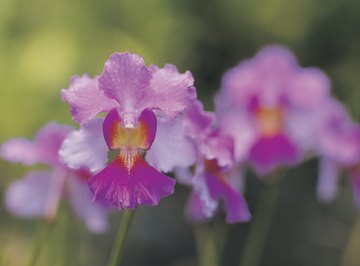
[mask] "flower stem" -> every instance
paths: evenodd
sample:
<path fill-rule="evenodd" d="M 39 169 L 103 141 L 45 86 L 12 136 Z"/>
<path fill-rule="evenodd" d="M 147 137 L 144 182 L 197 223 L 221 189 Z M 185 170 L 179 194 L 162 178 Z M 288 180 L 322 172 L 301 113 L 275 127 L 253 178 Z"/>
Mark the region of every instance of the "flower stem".
<path fill-rule="evenodd" d="M 341 263 L 342 266 L 354 266 L 359 264 L 360 258 L 359 250 L 360 242 L 360 216 L 358 215 L 355 222 L 354 226 L 349 235 L 349 239 L 345 249 Z"/>
<path fill-rule="evenodd" d="M 45 242 L 46 242 L 50 235 L 50 233 L 53 227 L 53 223 L 50 223 L 44 220 L 42 220 L 39 224 L 37 229 L 36 238 L 30 257 L 27 264 L 25 265 L 32 266 L 36 265 L 36 263 L 40 255 Z"/>
<path fill-rule="evenodd" d="M 271 182 L 263 184 L 263 185 L 259 200 L 253 221 L 251 225 L 250 230 L 243 255 L 239 265 L 244 266 L 254 266 L 259 265 L 262 255 L 263 250 L 272 218 L 272 214 L 276 204 L 278 196 L 278 182 Z"/>
<path fill-rule="evenodd" d="M 112 250 L 107 266 L 115 266 L 119 265 L 123 251 L 123 248 L 126 237 L 132 220 L 135 212 L 131 210 L 126 210 L 123 215 L 118 231 Z"/>
<path fill-rule="evenodd" d="M 197 225 L 195 228 L 195 235 L 198 253 L 199 265 L 202 266 L 218 266 L 219 264 L 218 251 L 216 247 L 216 241 L 214 233 L 211 227 L 210 226 L 204 225 Z"/>

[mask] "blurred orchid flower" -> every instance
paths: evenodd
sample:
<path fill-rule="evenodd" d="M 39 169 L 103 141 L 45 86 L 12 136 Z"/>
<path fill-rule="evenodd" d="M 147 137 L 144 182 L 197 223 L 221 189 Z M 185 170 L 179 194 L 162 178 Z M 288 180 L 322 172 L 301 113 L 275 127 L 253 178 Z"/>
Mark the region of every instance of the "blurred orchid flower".
<path fill-rule="evenodd" d="M 102 76 L 93 78 L 86 76 L 72 78 L 70 88 L 62 91 L 62 100 L 69 102 L 73 118 L 81 125 L 81 130 L 69 136 L 61 151 L 62 157 L 67 164 L 76 168 L 82 164 L 88 165 L 90 169 L 100 170 L 89 182 L 90 189 L 94 195 L 94 200 L 108 202 L 119 209 L 133 209 L 140 205 L 157 205 L 161 198 L 168 196 L 174 192 L 175 180 L 168 177 L 149 165 L 143 158 L 143 154 L 150 150 L 157 134 L 167 134 L 156 130 L 160 128 L 166 132 L 167 128 L 164 124 L 171 123 L 196 99 L 196 92 L 193 84 L 194 80 L 190 72 L 180 74 L 174 65 L 166 65 L 161 69 L 155 66 L 146 67 L 144 61 L 140 56 L 126 52 L 112 54 L 106 63 Z M 106 168 L 100 167 L 107 160 L 107 154 L 108 150 L 118 150 L 118 155 Z M 105 119 L 94 117 L 101 112 L 107 112 Z M 168 126 L 169 134 L 173 127 Z"/>
<path fill-rule="evenodd" d="M 84 220 L 89 230 L 93 232 L 100 233 L 107 229 L 106 210 L 103 206 L 96 204 L 91 201 L 91 194 L 87 187 L 87 181 L 93 174 L 86 168 L 82 167 L 77 170 L 71 169 L 61 162 L 59 156 L 59 150 L 64 140 L 73 129 L 70 127 L 61 125 L 54 123 L 49 123 L 39 130 L 33 142 L 23 138 L 15 138 L 8 141 L 3 144 L 0 149 L 0 156 L 6 160 L 16 163 L 21 163 L 27 165 L 33 165 L 39 163 L 47 165 L 51 168 L 51 171 L 37 171 L 29 172 L 23 179 L 16 181 L 10 185 L 5 194 L 5 203 L 8 210 L 16 215 L 23 217 L 43 217 L 48 220 L 55 219 L 59 202 L 62 197 L 69 199 L 75 213 L 77 215 Z"/>
<path fill-rule="evenodd" d="M 234 164 L 233 155 L 233 142 L 231 138 L 222 134 L 221 128 L 215 128 L 215 117 L 213 113 L 204 111 L 201 103 L 197 102 L 187 109 L 183 119 L 183 123 L 185 130 L 185 134 L 192 142 L 196 149 L 197 155 L 193 174 L 189 169 L 178 167 L 176 172 L 178 178 L 184 183 L 193 187 L 193 191 L 190 197 L 187 208 L 187 214 L 190 220 L 199 222 L 210 219 L 216 212 L 223 202 L 226 213 L 226 219 L 228 223 L 232 223 L 244 221 L 248 221 L 251 216 L 241 192 L 241 184 L 243 181 L 243 177 L 238 166 Z"/>
<path fill-rule="evenodd" d="M 225 133 L 233 138 L 235 143 L 235 160 L 241 162 L 248 160 L 259 174 L 264 175 L 269 173 L 279 166 L 291 166 L 296 165 L 313 143 L 313 128 L 314 124 L 313 115 L 317 110 L 329 97 L 329 81 L 326 75 L 317 68 L 301 68 L 292 54 L 285 48 L 278 46 L 271 46 L 263 49 L 252 59 L 248 60 L 229 70 L 223 77 L 221 89 L 216 99 L 216 112 L 219 118 L 219 125 Z"/>

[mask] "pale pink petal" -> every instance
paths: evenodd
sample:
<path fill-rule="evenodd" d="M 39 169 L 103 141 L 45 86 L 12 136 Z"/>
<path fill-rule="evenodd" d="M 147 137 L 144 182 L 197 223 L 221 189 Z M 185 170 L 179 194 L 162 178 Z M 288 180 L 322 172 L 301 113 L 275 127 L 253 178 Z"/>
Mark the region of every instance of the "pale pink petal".
<path fill-rule="evenodd" d="M 191 104 L 187 109 L 184 115 L 183 120 L 183 124 L 186 130 L 186 135 L 195 140 L 205 139 L 210 133 L 213 129 L 215 122 L 215 116 L 213 112 L 204 111 L 203 104 L 198 100 Z"/>
<path fill-rule="evenodd" d="M 186 137 L 186 131 L 182 123 L 183 117 L 181 116 L 169 119 L 158 119 L 157 130 L 156 137 L 151 149 L 146 153 L 146 160 L 157 169 L 164 172 L 168 172 L 173 171 L 174 167 L 188 167 L 195 163 L 197 154 L 195 144 L 190 139 Z"/>
<path fill-rule="evenodd" d="M 95 172 L 105 167 L 107 160 L 108 149 L 103 136 L 103 132 L 102 128 L 103 120 L 102 118 L 94 118 L 82 126 L 79 130 L 71 132 L 63 143 L 59 152 L 60 157 L 61 161 L 68 165 L 71 168 L 78 169 L 84 167 L 88 168 L 90 171 Z"/>
<path fill-rule="evenodd" d="M 39 217 L 45 215 L 45 209 L 47 205 L 47 201 L 51 183 L 52 181 L 52 172 L 43 171 L 41 172 L 31 172 L 26 175 L 23 179 L 16 181 L 11 184 L 6 191 L 5 196 L 5 205 L 9 211 L 16 215 L 20 217 Z"/>
<path fill-rule="evenodd" d="M 69 185 L 68 187 L 69 191 L 70 201 L 75 213 L 84 220 L 89 230 L 95 233 L 103 233 L 108 227 L 107 215 L 107 211 L 106 207 L 100 204 L 93 202 L 91 193 L 89 189 L 86 181 L 81 179 L 76 176 L 72 176 L 68 179 Z"/>
<path fill-rule="evenodd" d="M 330 82 L 328 78 L 321 70 L 314 68 L 307 68 L 309 69 L 304 69 L 293 75 L 286 89 L 287 98 L 291 104 L 298 108 L 304 109 L 315 108 L 329 97 L 330 86 Z"/>
<path fill-rule="evenodd" d="M 16 163 L 21 163 L 27 165 L 32 165 L 39 162 L 39 155 L 38 150 L 35 144 L 32 142 L 26 139 L 20 138 L 15 138 L 9 140 L 3 144 L 0 148 L 0 155 L 3 159 Z"/>
<path fill-rule="evenodd" d="M 138 55 L 126 52 L 124 53 L 115 53 L 111 55 L 105 64 L 104 70 L 99 79 L 99 86 L 102 91 L 104 91 L 105 95 L 112 99 L 116 100 L 119 104 L 120 114 L 134 113 L 138 115 L 148 106 L 146 104 L 148 97 L 152 97 L 149 92 L 150 84 L 150 80 L 152 77 L 152 73 L 145 65 L 143 58 Z"/>
<path fill-rule="evenodd" d="M 190 105 L 196 98 L 196 91 L 194 85 L 194 80 L 192 75 L 188 70 L 184 74 L 180 74 L 175 66 L 168 64 L 164 68 L 160 69 L 155 66 L 151 66 L 151 70 L 153 71 L 153 77 L 150 82 L 151 92 L 148 96 L 146 105 L 148 108 L 159 109 L 167 115 L 173 115 L 183 111 L 186 107 Z"/>
<path fill-rule="evenodd" d="M 338 165 L 333 161 L 329 159 L 325 158 L 321 158 L 319 164 L 319 172 L 317 188 L 317 194 L 320 200 L 321 200 L 325 202 L 329 202 L 333 200 L 337 194 L 340 175 L 340 170 Z"/>
<path fill-rule="evenodd" d="M 118 106 L 118 103 L 114 100 L 109 98 L 104 95 L 103 91 L 99 90 L 98 83 L 98 77 L 92 78 L 85 74 L 81 77 L 77 76 L 72 77 L 69 88 L 61 90 L 61 97 L 63 101 L 67 101 L 69 103 L 72 115 L 74 120 L 80 124 L 82 124 L 86 122 L 94 117 L 99 113 L 111 110 L 113 108 Z"/>

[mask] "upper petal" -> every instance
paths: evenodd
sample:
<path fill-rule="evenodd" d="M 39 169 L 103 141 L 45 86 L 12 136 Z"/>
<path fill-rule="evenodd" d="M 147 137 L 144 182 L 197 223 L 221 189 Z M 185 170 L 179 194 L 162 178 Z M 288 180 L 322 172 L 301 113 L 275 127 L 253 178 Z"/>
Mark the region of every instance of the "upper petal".
<path fill-rule="evenodd" d="M 116 101 L 105 96 L 103 91 L 99 90 L 98 83 L 98 77 L 91 78 L 86 74 L 81 77 L 77 76 L 72 77 L 69 89 L 61 89 L 61 97 L 63 101 L 67 101 L 69 103 L 72 115 L 74 120 L 80 124 L 84 123 L 91 119 L 101 112 L 108 111 L 119 105 Z"/>
<path fill-rule="evenodd" d="M 329 96 L 330 86 L 330 82 L 328 78 L 321 70 L 314 68 L 307 68 L 309 69 L 304 69 L 293 75 L 286 89 L 287 99 L 291 102 L 289 103 L 296 107 L 304 109 L 315 108 L 320 104 Z"/>
<path fill-rule="evenodd" d="M 139 115 L 146 106 L 149 95 L 149 86 L 152 75 L 151 71 L 146 66 L 142 57 L 138 55 L 126 52 L 124 53 L 115 53 L 111 55 L 105 64 L 103 72 L 99 79 L 99 86 L 102 91 L 104 91 L 105 95 L 112 99 L 116 100 L 120 106 L 121 114 L 125 113 L 134 113 Z"/>
<path fill-rule="evenodd" d="M 102 118 L 94 118 L 82 126 L 79 130 L 70 133 L 63 143 L 59 152 L 60 160 L 66 164 L 71 168 L 78 169 L 84 167 L 88 168 L 91 172 L 95 172 L 105 167 L 107 160 L 108 149 L 104 139 L 102 128 L 103 120 Z"/>
<path fill-rule="evenodd" d="M 43 216 L 45 211 L 46 206 L 52 178 L 52 173 L 47 171 L 31 172 L 26 175 L 23 179 L 16 181 L 11 184 L 6 191 L 5 196 L 5 205 L 9 211 L 18 216 L 23 217 L 34 217 Z"/>

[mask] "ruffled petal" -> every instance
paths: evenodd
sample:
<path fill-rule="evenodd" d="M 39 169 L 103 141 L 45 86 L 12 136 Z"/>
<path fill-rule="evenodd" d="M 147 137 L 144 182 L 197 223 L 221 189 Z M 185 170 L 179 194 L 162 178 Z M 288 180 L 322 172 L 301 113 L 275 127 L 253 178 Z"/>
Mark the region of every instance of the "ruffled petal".
<path fill-rule="evenodd" d="M 194 80 L 192 75 L 188 70 L 184 74 L 180 74 L 177 69 L 174 65 L 167 64 L 164 68 L 160 69 L 153 65 L 149 68 L 153 71 L 153 77 L 150 82 L 151 92 L 148 99 L 146 99 L 147 103 L 144 105 L 148 108 L 159 109 L 167 115 L 172 115 L 180 113 L 196 99 L 196 91 L 194 85 Z"/>
<path fill-rule="evenodd" d="M 143 110 L 135 127 L 128 127 L 122 123 L 121 119 L 117 110 L 115 108 L 109 112 L 104 121 L 103 126 L 103 131 L 106 142 L 110 150 L 123 148 L 129 146 L 134 147 L 145 150 L 149 150 L 155 138 L 156 133 L 157 123 L 156 117 L 153 111 L 147 109 Z"/>
<path fill-rule="evenodd" d="M 27 165 L 32 165 L 38 162 L 39 162 L 39 155 L 38 150 L 35 144 L 32 142 L 26 139 L 20 138 L 15 138 L 9 140 L 3 144 L 0 148 L 0 156 L 4 159 L 10 161 L 14 163 L 21 163 Z"/>
<path fill-rule="evenodd" d="M 191 140 L 186 137 L 186 132 L 182 122 L 183 118 L 179 115 L 178 117 L 166 120 L 160 119 L 158 120 L 156 137 L 151 149 L 146 153 L 146 161 L 157 169 L 164 172 L 170 172 L 176 167 L 188 167 L 195 163 L 197 156 L 196 148 Z"/>
<path fill-rule="evenodd" d="M 83 124 L 89 120 L 93 118 L 98 114 L 102 112 L 108 111 L 118 106 L 118 104 L 116 101 L 105 96 L 103 91 L 99 90 L 98 83 L 98 77 L 91 78 L 86 74 L 81 77 L 77 76 L 72 77 L 69 88 L 61 90 L 61 97 L 63 101 L 67 101 L 69 103 L 72 115 L 74 120 L 80 124 Z"/>
<path fill-rule="evenodd" d="M 63 143 L 59 152 L 60 160 L 66 164 L 71 168 L 78 169 L 83 167 L 87 167 L 91 172 L 95 172 L 102 169 L 106 166 L 108 150 L 107 146 L 104 139 L 102 129 L 103 119 L 99 118 L 94 118 L 82 126 L 79 130 L 70 133 Z"/>
<path fill-rule="evenodd" d="M 319 199 L 325 202 L 329 202 L 333 200 L 335 197 L 337 193 L 338 189 L 338 185 L 340 174 L 340 170 L 337 164 L 333 161 L 329 159 L 325 158 L 321 158 L 319 164 L 319 172 L 317 188 L 317 195 Z"/>
<path fill-rule="evenodd" d="M 69 185 L 68 187 L 69 191 L 70 201 L 75 213 L 84 220 L 88 228 L 91 232 L 98 233 L 103 233 L 108 227 L 107 215 L 107 211 L 105 207 L 99 204 L 93 202 L 91 197 L 91 193 L 88 188 L 87 182 L 84 180 L 82 180 L 75 176 L 71 176 L 73 177 L 68 179 Z"/>
<path fill-rule="evenodd" d="M 161 198 L 171 195 L 174 192 L 175 180 L 168 177 L 159 172 L 155 169 L 147 164 L 138 154 L 134 154 L 130 162 L 126 160 L 127 158 L 119 156 L 108 166 L 93 177 L 89 182 L 89 186 L 94 195 L 93 200 L 102 202 L 105 201 L 110 203 L 119 209 L 134 209 L 139 205 L 148 205 L 153 206 L 158 204 Z"/>
<path fill-rule="evenodd" d="M 229 183 L 227 183 L 225 179 L 219 178 L 218 176 L 208 173 L 205 176 L 205 177 L 210 194 L 212 198 L 216 200 L 220 200 L 220 199 L 224 201 L 224 205 L 226 212 L 226 221 L 229 223 L 241 222 L 245 221 L 249 221 L 251 217 L 246 203 L 242 195 L 235 189 L 231 187 Z"/>
<path fill-rule="evenodd" d="M 124 53 L 115 53 L 111 55 L 105 64 L 104 70 L 99 79 L 99 86 L 102 91 L 104 91 L 105 95 L 112 99 L 116 100 L 119 104 L 119 108 L 121 115 L 131 113 L 139 115 L 147 107 L 146 103 L 151 96 L 149 91 L 150 81 L 152 77 L 152 73 L 145 65 L 143 58 L 138 55 L 126 52 Z"/>
<path fill-rule="evenodd" d="M 31 172 L 26 175 L 23 179 L 16 181 L 10 185 L 6 191 L 5 196 L 5 205 L 10 212 L 20 217 L 39 217 L 44 215 L 47 204 L 52 177 L 52 173 L 46 171 L 38 172 Z"/>
<path fill-rule="evenodd" d="M 264 137 L 260 138 L 252 147 L 249 154 L 249 158 L 256 171 L 262 174 L 266 174 L 272 171 L 276 167 L 284 165 L 291 166 L 297 163 L 300 158 L 300 154 L 297 148 L 286 136 L 280 134 L 274 136 Z"/>
<path fill-rule="evenodd" d="M 202 139 L 207 136 L 212 130 L 215 123 L 215 116 L 213 112 L 208 112 L 204 111 L 203 104 L 197 100 L 191 105 L 187 108 L 184 116 L 183 121 L 184 126 L 186 130 L 186 135 L 193 139 L 197 140 Z"/>
<path fill-rule="evenodd" d="M 315 108 L 325 100 L 329 96 L 330 86 L 330 82 L 328 78 L 321 70 L 314 68 L 310 68 L 299 71 L 295 76 L 294 74 L 290 81 L 286 91 L 287 97 L 290 103 L 296 107 L 308 110 L 310 108 Z"/>

